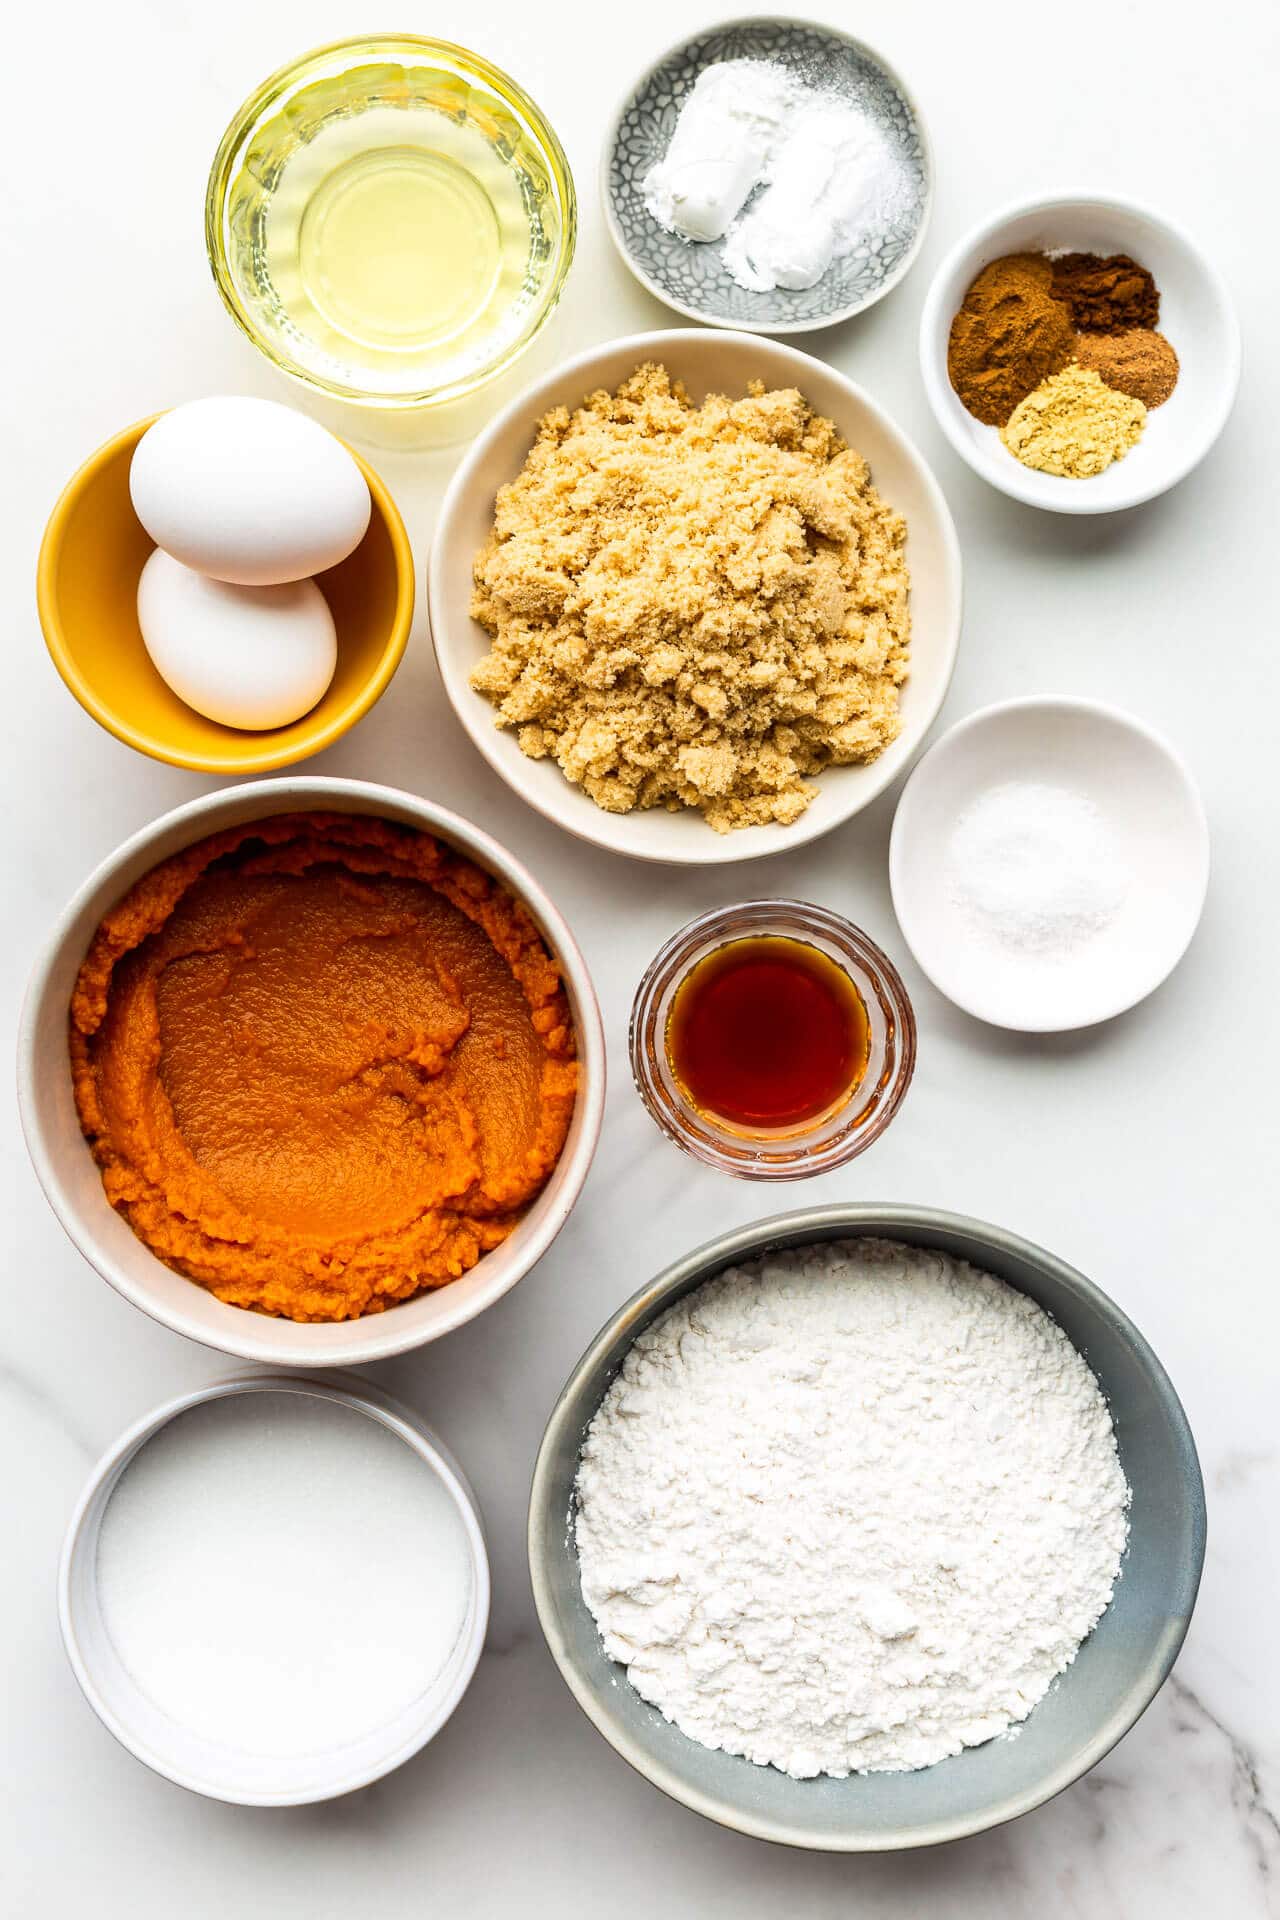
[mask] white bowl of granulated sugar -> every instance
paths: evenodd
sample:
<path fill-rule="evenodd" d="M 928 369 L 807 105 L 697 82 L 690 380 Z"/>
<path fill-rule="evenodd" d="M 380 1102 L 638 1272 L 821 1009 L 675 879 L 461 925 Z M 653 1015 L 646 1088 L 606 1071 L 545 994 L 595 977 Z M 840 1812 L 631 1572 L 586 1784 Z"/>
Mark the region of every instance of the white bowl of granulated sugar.
<path fill-rule="evenodd" d="M 284 1807 L 319 1802 L 370 1784 L 410 1758 L 440 1731 L 465 1692 L 482 1654 L 489 1608 L 489 1572 L 479 1508 L 457 1462 L 418 1415 L 352 1374 L 317 1377 L 260 1372 L 197 1388 L 152 1411 L 128 1429 L 95 1467 L 68 1528 L 58 1581 L 63 1644 L 85 1698 L 115 1738 L 156 1773 L 209 1798 L 243 1805 Z"/>
<path fill-rule="evenodd" d="M 1199 921 L 1209 880 L 1209 835 L 1202 802 L 1188 769 L 1170 744 L 1132 717 L 1107 705 L 1073 698 L 1016 699 L 983 709 L 952 728 L 921 760 L 902 791 L 890 840 L 890 883 L 899 925 L 915 959 L 939 991 L 965 1011 L 994 1025 L 1027 1032 L 1065 1031 L 1093 1025 L 1135 1006 L 1166 979 L 1186 951 Z"/>

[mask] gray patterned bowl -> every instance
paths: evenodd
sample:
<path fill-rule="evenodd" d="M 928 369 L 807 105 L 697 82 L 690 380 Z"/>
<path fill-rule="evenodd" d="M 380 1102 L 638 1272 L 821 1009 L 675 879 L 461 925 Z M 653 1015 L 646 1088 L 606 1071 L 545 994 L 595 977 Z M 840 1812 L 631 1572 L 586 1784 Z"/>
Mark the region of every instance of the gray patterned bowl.
<path fill-rule="evenodd" d="M 1203 1564 L 1206 1528 L 1203 1486 L 1194 1443 L 1175 1390 L 1142 1334 L 1098 1287 L 1052 1254 L 994 1225 L 914 1205 L 836 1204 L 785 1214 L 733 1230 L 677 1261 L 618 1309 L 577 1364 L 550 1418 L 535 1467 L 527 1532 L 533 1591 L 541 1626 L 560 1672 L 588 1718 L 624 1759 L 667 1794 L 704 1816 L 748 1835 L 805 1848 L 843 1852 L 884 1851 L 946 1842 L 988 1829 L 1043 1804 L 1101 1760 L 1147 1708 L 1174 1664 L 1189 1623 Z M 870 1234 L 946 1251 L 1004 1279 L 1050 1312 L 1093 1369 L 1110 1406 L 1122 1465 L 1132 1490 L 1130 1534 L 1113 1600 L 1074 1661 L 1016 1731 L 921 1770 L 801 1780 L 696 1743 L 645 1702 L 606 1654 L 581 1592 L 572 1521 L 573 1488 L 583 1436 L 634 1338 L 676 1301 L 725 1268 L 766 1251 Z"/>
<path fill-rule="evenodd" d="M 601 193 L 607 224 L 622 257 L 636 278 L 667 305 L 694 319 L 750 331 L 779 334 L 811 330 L 839 323 L 877 302 L 904 277 L 922 245 L 932 201 L 933 167 L 928 137 L 918 109 L 895 71 L 865 43 L 821 24 L 800 19 L 766 16 L 731 20 L 705 30 L 667 52 L 645 74 L 623 102 L 605 139 L 601 168 Z M 642 185 L 651 167 L 664 156 L 680 109 L 702 69 L 715 63 L 743 57 L 780 63 L 851 96 L 882 129 L 899 153 L 911 184 L 903 208 L 869 246 L 837 260 L 813 288 L 752 292 L 739 287 L 724 267 L 719 242 L 692 243 L 664 230 L 645 208 Z"/>

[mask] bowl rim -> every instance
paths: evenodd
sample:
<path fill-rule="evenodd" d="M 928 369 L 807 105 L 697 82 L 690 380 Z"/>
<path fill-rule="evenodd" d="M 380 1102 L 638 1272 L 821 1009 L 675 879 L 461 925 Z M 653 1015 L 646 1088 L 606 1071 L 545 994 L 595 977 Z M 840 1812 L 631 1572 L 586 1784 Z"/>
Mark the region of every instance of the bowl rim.
<path fill-rule="evenodd" d="M 919 322 L 918 353 L 921 376 L 933 415 L 951 446 L 977 475 L 1009 497 L 1039 510 L 1071 515 L 1093 515 L 1124 511 L 1158 497 L 1183 480 L 1213 448 L 1233 410 L 1241 375 L 1241 336 L 1234 303 L 1223 275 L 1185 228 L 1140 200 L 1114 194 L 1071 193 L 1059 191 L 1009 201 L 965 232 L 949 250 L 930 280 Z M 1222 318 L 1226 344 L 1216 407 L 1206 415 L 1207 424 L 1166 471 L 1138 480 L 1117 497 L 1106 498 L 1073 480 L 1064 479 L 1052 498 L 1036 497 L 1028 472 L 1015 457 L 989 466 L 956 420 L 948 397 L 953 392 L 946 371 L 946 344 L 952 316 L 941 311 L 947 284 L 967 259 L 975 258 L 1006 226 L 1021 218 L 1084 209 L 1140 220 L 1159 230 L 1187 255 L 1212 294 Z"/>
<path fill-rule="evenodd" d="M 389 1774 L 428 1744 L 449 1720 L 467 1690 L 482 1656 L 491 1602 L 491 1575 L 481 1514 L 475 1493 L 455 1457 L 430 1425 L 404 1403 L 360 1376 L 332 1371 L 324 1375 L 259 1372 L 225 1376 L 173 1396 L 133 1421 L 100 1456 L 85 1482 L 64 1535 L 57 1572 L 57 1609 L 64 1651 L 85 1700 L 118 1743 L 153 1772 L 202 1797 L 234 1805 L 287 1806 L 314 1804 L 351 1792 Z M 296 1393 L 333 1402 L 371 1418 L 405 1443 L 445 1487 L 462 1522 L 468 1545 L 476 1601 L 465 1634 L 465 1651 L 453 1680 L 422 1727 L 382 1759 L 355 1772 L 335 1773 L 331 1784 L 318 1791 L 234 1792 L 201 1779 L 192 1771 L 168 1760 L 119 1721 L 100 1690 L 80 1638 L 73 1575 L 97 1496 L 163 1428 L 191 1408 L 235 1395 L 261 1391 Z"/>
<path fill-rule="evenodd" d="M 717 835 L 709 829 L 691 839 L 689 851 L 654 851 L 628 844 L 623 836 L 629 815 L 611 815 L 596 807 L 579 812 L 513 778 L 491 704 L 473 691 L 455 665 L 456 649 L 440 638 L 451 627 L 445 612 L 444 576 L 457 551 L 453 523 L 463 509 L 492 450 L 517 418 L 534 408 L 540 416 L 567 387 L 585 396 L 593 367 L 616 355 L 635 356 L 635 364 L 688 348 L 712 354 L 731 341 L 787 366 L 803 390 L 806 369 L 816 368 L 842 388 L 851 405 L 865 411 L 914 472 L 930 503 L 942 548 L 951 604 L 936 685 L 919 717 L 912 757 L 920 751 L 947 697 L 955 671 L 963 619 L 963 566 L 954 520 L 937 478 L 913 441 L 870 393 L 834 366 L 780 340 L 753 332 L 704 326 L 647 330 L 596 343 L 565 360 L 514 395 L 470 444 L 453 473 L 437 514 L 426 570 L 428 625 L 438 671 L 452 710 L 475 747 L 512 792 L 560 830 L 611 853 L 653 865 L 695 868 L 769 858 L 798 850 L 846 824 L 873 803 L 906 769 L 887 763 L 887 750 L 868 766 L 854 805 L 832 806 L 810 826 L 804 819 L 778 832 L 777 842 L 748 849 L 736 844 L 741 834 Z M 566 793 L 576 791 L 561 777 Z"/>
<path fill-rule="evenodd" d="M 889 839 L 888 872 L 890 894 L 899 930 L 917 965 L 941 995 L 972 1018 L 1010 1032 L 1051 1033 L 1082 1031 L 1115 1018 L 1140 1004 L 1165 983 L 1188 951 L 1203 913 L 1211 874 L 1211 841 L 1208 820 L 1200 790 L 1185 758 L 1164 735 L 1131 713 L 1111 703 L 1081 696 L 1023 695 L 985 705 L 954 723 L 922 754 L 908 774 L 896 806 Z M 1195 822 L 1195 852 L 1199 868 L 1196 905 L 1186 935 L 1158 974 L 1136 992 L 1119 993 L 1084 1020 L 1047 1017 L 1040 1021 L 998 1019 L 989 1008 L 981 1008 L 943 979 L 919 949 L 900 904 L 910 857 L 907 850 L 911 807 L 938 764 L 934 759 L 959 739 L 1009 715 L 1035 710 L 1049 718 L 1063 713 L 1100 720 L 1138 737 L 1154 750 L 1175 775 Z"/>
<path fill-rule="evenodd" d="M 535 1609 L 548 1649 L 575 1701 L 599 1733 L 631 1767 L 670 1798 L 717 1824 L 758 1839 L 815 1851 L 840 1853 L 885 1852 L 943 1844 L 997 1827 L 1048 1802 L 1093 1768 L 1138 1721 L 1167 1679 L 1188 1631 L 1204 1564 L 1207 1524 L 1202 1472 L 1186 1412 L 1158 1356 L 1122 1308 L 1093 1281 L 1047 1249 L 1003 1227 L 948 1210 L 906 1203 L 836 1202 L 773 1215 L 729 1230 L 676 1259 L 623 1303 L 601 1327 L 573 1368 L 550 1414 L 536 1457 L 530 1493 L 526 1540 Z M 579 1450 L 587 1421 L 578 1408 L 584 1381 L 616 1348 L 625 1353 L 640 1331 L 676 1300 L 730 1265 L 765 1249 L 782 1235 L 805 1233 L 814 1244 L 854 1234 L 874 1234 L 906 1242 L 919 1229 L 943 1231 L 973 1247 L 966 1257 L 981 1266 L 994 1246 L 1049 1274 L 1058 1285 L 1112 1319 L 1153 1383 L 1187 1468 L 1191 1492 L 1191 1550 L 1167 1605 L 1177 1613 L 1143 1679 L 1083 1748 L 1082 1757 L 1051 1770 L 1036 1787 L 1004 1797 L 979 1817 L 934 1820 L 917 1828 L 903 1826 L 872 1835 L 839 1836 L 750 1812 L 683 1780 L 663 1762 L 651 1758 L 607 1712 L 594 1688 L 578 1672 L 561 1629 L 546 1566 L 571 1550 L 565 1516 L 550 1516 L 548 1502 L 556 1457 L 569 1443 Z"/>
<path fill-rule="evenodd" d="M 598 191 L 606 225 L 618 254 L 637 282 L 667 307 L 697 322 L 723 330 L 780 335 L 802 334 L 840 325 L 874 306 L 900 284 L 917 260 L 929 227 L 935 195 L 936 172 L 932 140 L 918 100 L 897 69 L 874 45 L 857 35 L 812 16 L 768 14 L 736 15 L 713 21 L 674 42 L 656 56 L 621 96 L 606 125 L 597 166 Z M 627 246 L 617 222 L 608 185 L 621 123 L 636 98 L 664 65 L 695 43 L 739 27 L 772 25 L 808 30 L 844 43 L 877 67 L 900 95 L 915 125 L 924 164 L 925 192 L 915 236 L 894 269 L 876 289 L 861 298 L 815 317 L 792 321 L 725 320 L 674 297 L 644 271 Z"/>
<path fill-rule="evenodd" d="M 131 447 L 136 447 L 150 427 L 172 409 L 162 409 L 123 428 L 98 446 L 78 467 L 61 489 L 42 534 L 36 573 L 37 611 L 47 650 L 61 679 L 86 713 L 119 741 L 152 759 L 194 772 L 231 775 L 260 773 L 292 765 L 332 745 L 369 712 L 390 683 L 404 655 L 413 619 L 415 600 L 415 572 L 411 545 L 401 514 L 386 484 L 358 451 L 336 435 L 332 436 L 351 456 L 368 485 L 374 514 L 381 520 L 391 542 L 397 595 L 391 624 L 375 668 L 349 703 L 324 725 L 303 738 L 231 758 L 219 753 L 194 753 L 178 750 L 123 719 L 80 671 L 68 641 L 59 606 L 58 575 L 67 528 L 72 515 L 101 473 Z M 242 741 L 252 736 L 228 727 L 224 731 Z M 303 727 L 310 716 L 305 714 L 289 728 Z"/>
<path fill-rule="evenodd" d="M 230 1357 L 274 1367 L 329 1370 L 391 1358 L 429 1344 L 479 1316 L 514 1288 L 548 1251 L 580 1198 L 599 1141 L 606 1091 L 606 1053 L 599 1002 L 583 953 L 562 914 L 522 862 L 484 831 L 451 810 L 418 795 L 366 781 L 328 776 L 298 776 L 220 788 L 175 807 L 142 826 L 97 864 L 59 913 L 29 975 L 17 1029 L 17 1093 L 20 1123 L 33 1170 L 57 1221 L 89 1266 L 129 1303 L 169 1330 Z M 77 921 L 98 892 L 115 881 L 119 872 L 179 825 L 189 830 L 184 846 L 215 830 L 218 814 L 261 802 L 261 818 L 311 807 L 340 811 L 351 797 L 370 803 L 350 810 L 377 816 L 382 808 L 414 814 L 421 830 L 445 838 L 487 869 L 532 911 L 560 963 L 574 1014 L 581 1074 L 577 1099 L 582 1118 L 578 1140 L 566 1145 L 556 1165 L 568 1174 L 554 1204 L 534 1226 L 500 1285 L 441 1314 L 439 1325 L 404 1328 L 394 1309 L 322 1327 L 342 1326 L 346 1340 L 321 1352 L 307 1351 L 311 1325 L 235 1308 L 226 1338 L 214 1338 L 209 1328 L 157 1299 L 118 1264 L 68 1194 L 59 1151 L 46 1137 L 34 1091 L 42 1069 L 38 1045 L 40 1018 L 57 968 Z M 293 1329 L 289 1351 L 258 1337 L 262 1323 Z M 527 1214 L 505 1245 L 512 1245 L 530 1227 Z"/>
<path fill-rule="evenodd" d="M 205 186 L 204 221 L 206 255 L 218 294 L 235 325 L 268 363 L 307 389 L 379 413 L 395 413 L 441 405 L 468 396 L 515 363 L 539 336 L 559 303 L 576 251 L 579 216 L 576 184 L 566 152 L 551 122 L 525 89 L 504 68 L 459 43 L 413 32 L 373 32 L 325 41 L 279 66 L 254 87 L 233 112 L 215 150 Z M 556 263 L 542 307 L 529 330 L 507 352 L 475 374 L 440 387 L 377 394 L 319 377 L 268 347 L 240 299 L 228 264 L 224 228 L 225 202 L 232 162 L 264 108 L 314 64 L 345 52 L 372 48 L 387 51 L 396 47 L 450 57 L 512 101 L 530 124 L 557 186 L 561 213 L 561 231 Z"/>

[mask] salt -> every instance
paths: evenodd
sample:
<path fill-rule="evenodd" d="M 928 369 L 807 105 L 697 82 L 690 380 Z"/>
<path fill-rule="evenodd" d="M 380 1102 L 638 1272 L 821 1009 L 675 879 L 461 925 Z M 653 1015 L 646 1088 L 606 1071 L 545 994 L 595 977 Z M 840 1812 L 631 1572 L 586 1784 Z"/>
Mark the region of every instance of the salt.
<path fill-rule="evenodd" d="M 409 1445 L 373 1418 L 331 1399 L 266 1389 L 225 1396 L 183 1412 L 148 1441 L 123 1472 L 102 1515 L 97 1556 L 98 1597 L 106 1633 L 133 1682 L 162 1714 L 212 1743 L 265 1757 L 298 1757 L 344 1746 L 384 1726 L 423 1696 L 442 1675 L 465 1626 L 471 1594 L 471 1556 L 464 1523 L 448 1489 Z"/>
<path fill-rule="evenodd" d="M 1048 959 L 1066 957 L 1103 932 L 1114 918 L 1128 892 L 1128 877 L 1116 840 L 1093 801 L 1078 791 L 1046 782 L 1008 782 L 986 791 L 958 820 L 948 844 L 948 866 L 952 899 L 981 933 L 1008 951 Z"/>

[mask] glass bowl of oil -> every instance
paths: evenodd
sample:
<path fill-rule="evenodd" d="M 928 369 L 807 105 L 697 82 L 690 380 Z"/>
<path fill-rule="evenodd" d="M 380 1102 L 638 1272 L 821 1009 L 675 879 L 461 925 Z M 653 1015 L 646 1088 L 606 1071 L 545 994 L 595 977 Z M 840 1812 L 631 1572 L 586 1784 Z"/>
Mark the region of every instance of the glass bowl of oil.
<path fill-rule="evenodd" d="M 631 1066 L 643 1102 L 663 1132 L 691 1155 L 725 1172 L 752 1179 L 795 1179 L 831 1170 L 865 1150 L 897 1113 L 914 1071 L 917 1023 L 904 984 L 889 958 L 860 930 L 826 908 L 775 898 L 707 912 L 677 932 L 653 960 L 637 990 L 630 1027 Z"/>
<path fill-rule="evenodd" d="M 268 359 L 289 375 L 339 400 L 380 409 L 418 409 L 461 398 L 503 371 L 530 345 L 555 308 L 573 256 L 577 218 L 573 180 L 561 144 L 537 107 L 512 79 L 484 59 L 451 43 L 401 35 L 346 40 L 317 49 L 268 78 L 236 113 L 215 154 L 206 198 L 206 241 L 216 285 L 234 320 Z"/>

